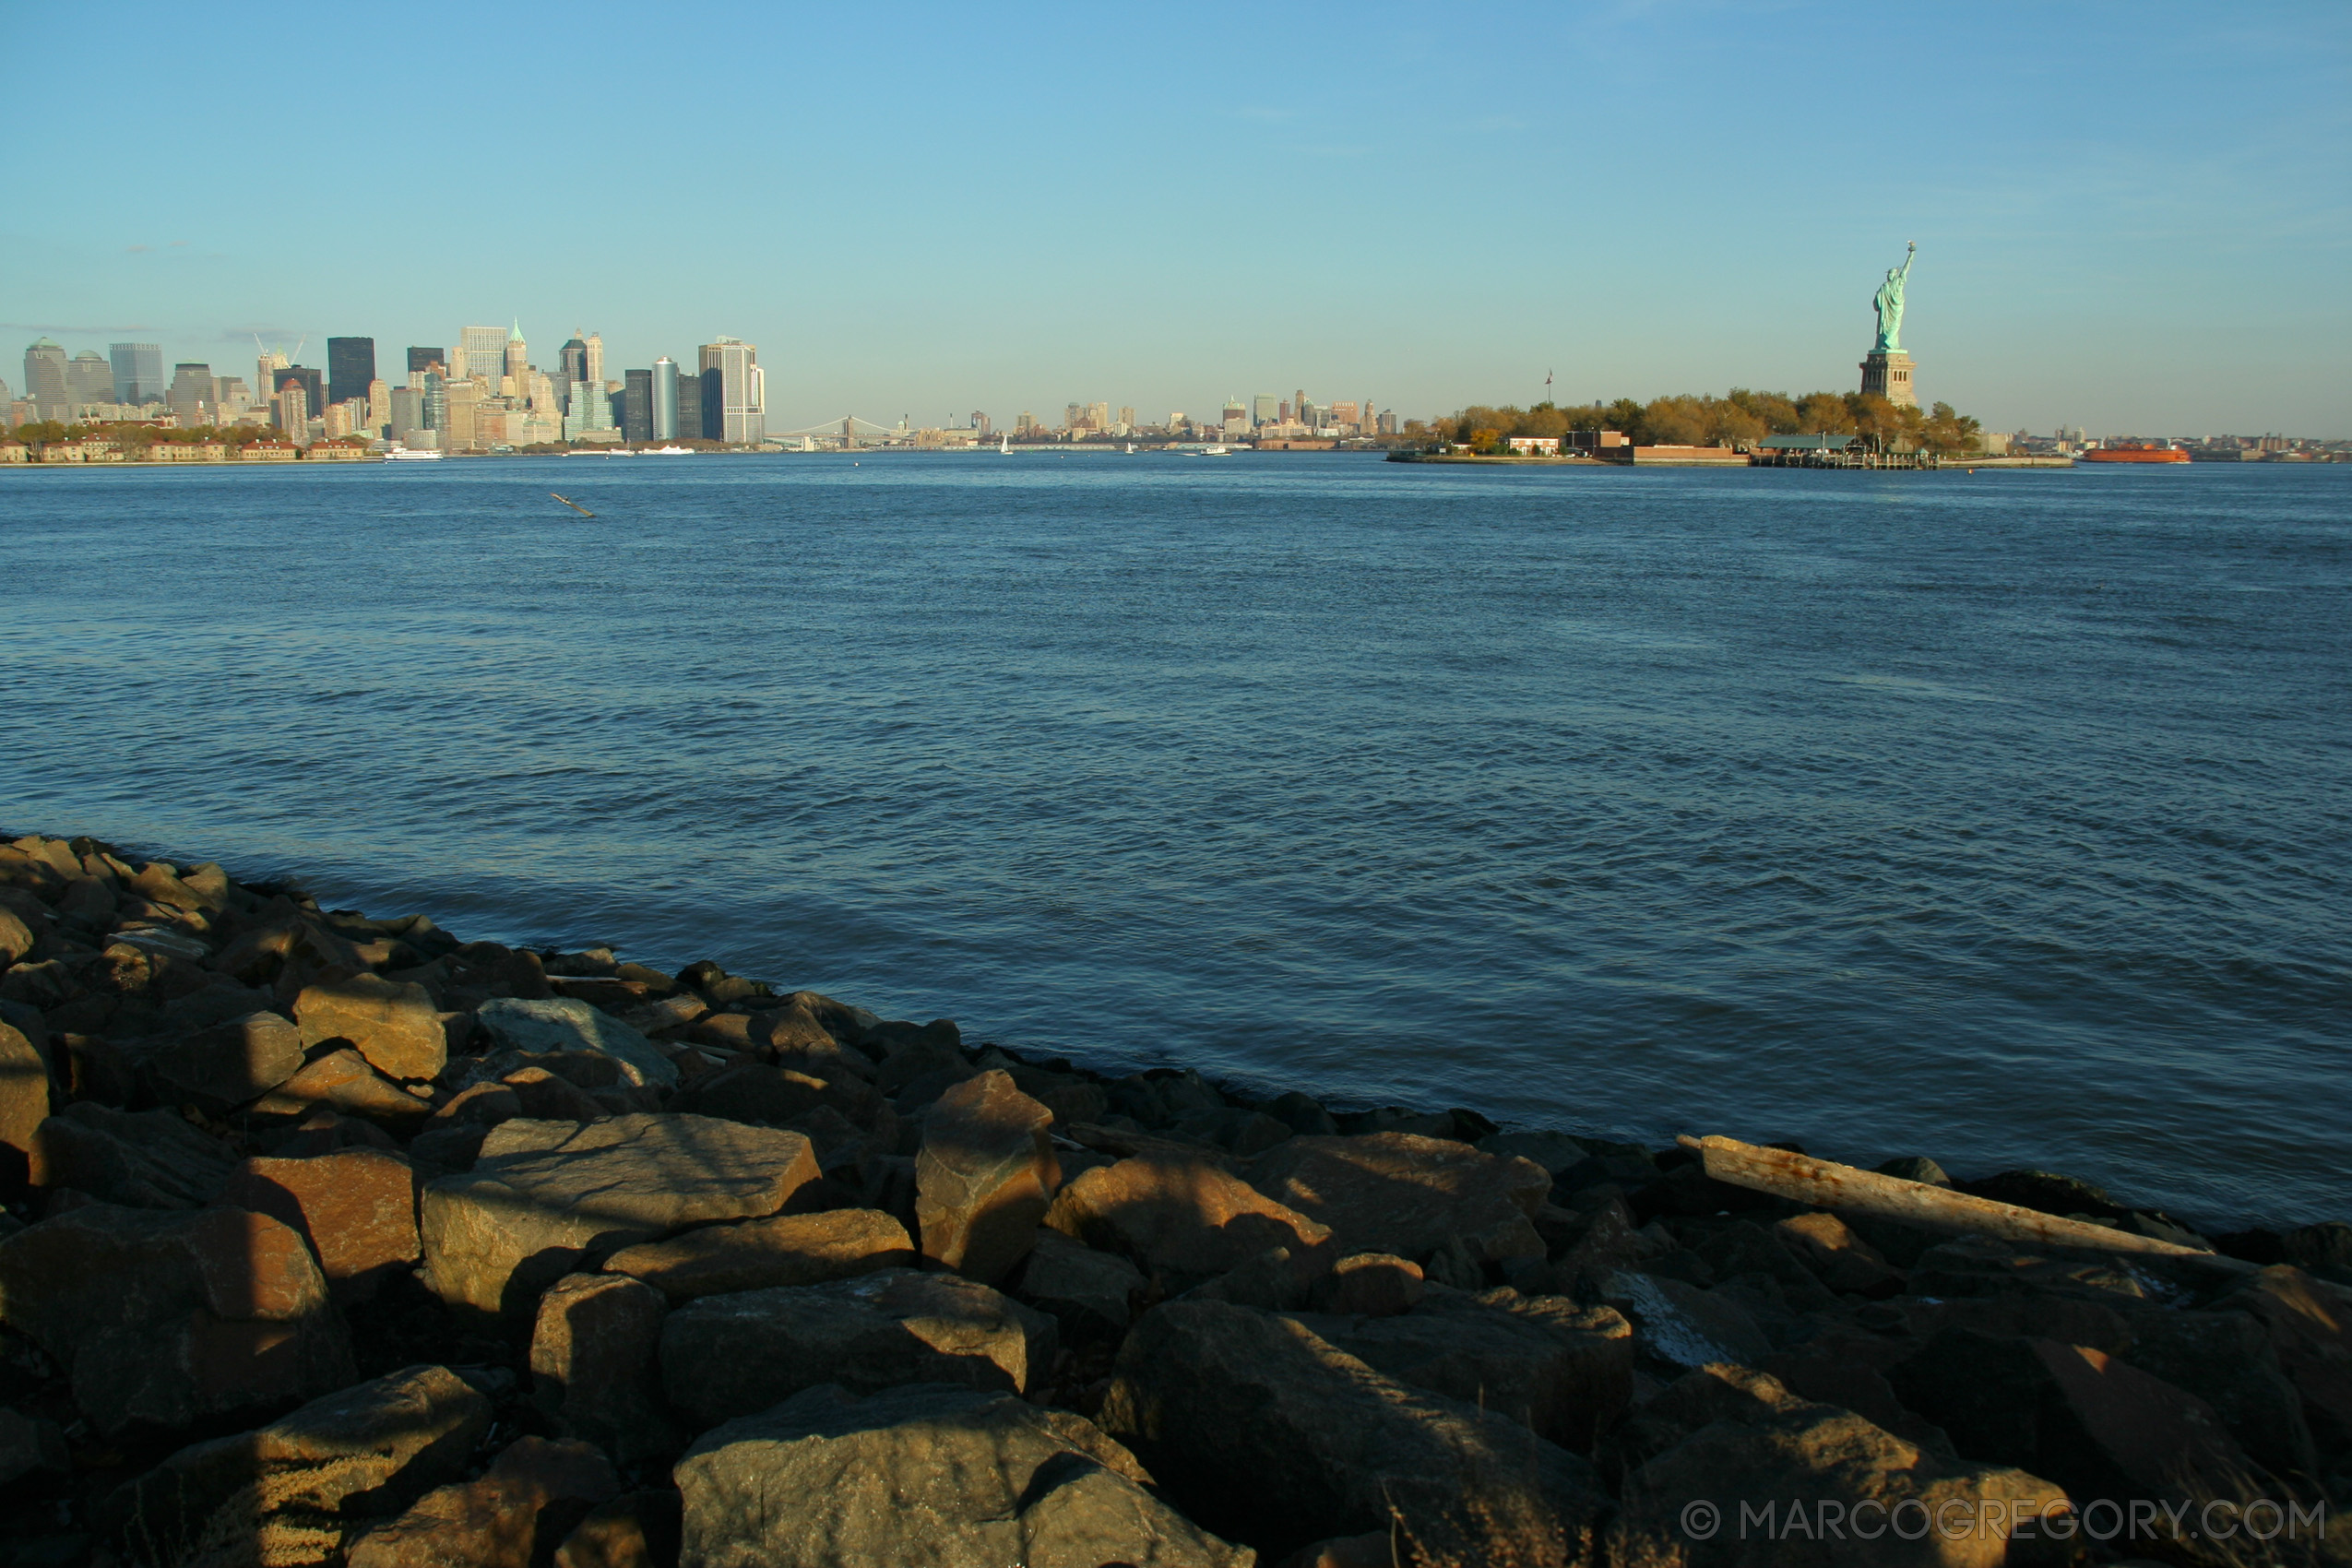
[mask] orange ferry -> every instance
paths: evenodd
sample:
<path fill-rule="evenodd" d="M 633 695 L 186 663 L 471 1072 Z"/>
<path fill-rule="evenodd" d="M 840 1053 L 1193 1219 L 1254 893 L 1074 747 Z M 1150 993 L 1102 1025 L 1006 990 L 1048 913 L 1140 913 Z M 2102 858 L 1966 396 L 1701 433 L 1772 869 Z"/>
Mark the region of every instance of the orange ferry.
<path fill-rule="evenodd" d="M 2187 451 L 2168 445 L 2125 445 L 2097 448 L 2076 454 L 2077 461 L 2120 463 L 2186 463 L 2192 460 Z"/>

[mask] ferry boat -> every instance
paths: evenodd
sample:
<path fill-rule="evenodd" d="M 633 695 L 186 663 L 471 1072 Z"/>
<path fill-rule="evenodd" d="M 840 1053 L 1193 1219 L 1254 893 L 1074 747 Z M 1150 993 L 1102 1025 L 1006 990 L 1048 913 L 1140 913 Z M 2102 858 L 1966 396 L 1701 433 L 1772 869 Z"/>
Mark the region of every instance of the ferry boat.
<path fill-rule="evenodd" d="M 2187 463 L 2192 460 L 2189 452 L 2168 445 L 2103 446 L 2076 454 L 2077 461 L 2110 463 Z"/>
<path fill-rule="evenodd" d="M 671 445 L 659 448 L 645 450 L 641 455 L 660 456 L 694 456 L 694 449 Z"/>
<path fill-rule="evenodd" d="M 395 447 L 385 451 L 384 461 L 435 461 L 444 459 L 446 455 L 438 450 L 411 449 L 404 447 Z"/>

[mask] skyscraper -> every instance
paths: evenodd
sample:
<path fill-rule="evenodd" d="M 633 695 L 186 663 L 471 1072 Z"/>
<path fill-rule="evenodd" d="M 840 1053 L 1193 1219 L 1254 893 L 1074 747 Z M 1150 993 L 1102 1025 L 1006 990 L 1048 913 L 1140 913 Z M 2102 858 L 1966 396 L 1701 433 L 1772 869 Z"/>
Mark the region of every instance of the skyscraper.
<path fill-rule="evenodd" d="M 705 382 L 704 430 L 730 445 L 758 445 L 766 440 L 764 373 L 756 361 L 756 346 L 723 336 L 699 350 Z M 717 408 L 711 407 L 715 389 Z"/>
<path fill-rule="evenodd" d="M 113 400 L 113 375 L 110 362 L 92 350 L 83 350 L 66 363 L 66 386 L 70 401 L 77 409 L 89 405 L 109 403 Z"/>
<path fill-rule="evenodd" d="M 665 354 L 656 361 L 651 373 L 651 399 L 650 439 L 674 440 L 679 434 L 679 393 L 680 386 L 677 364 Z"/>
<path fill-rule="evenodd" d="M 529 375 L 527 343 L 520 331 L 517 318 L 512 327 L 505 347 L 505 374 L 513 380 L 517 397 L 528 398 Z"/>
<path fill-rule="evenodd" d="M 113 402 L 137 406 L 164 399 L 165 387 L 160 345 L 141 343 L 117 343 L 110 345 L 111 381 Z"/>
<path fill-rule="evenodd" d="M 435 364 L 446 365 L 446 351 L 441 347 L 410 346 L 406 350 L 407 370 L 413 374 L 422 374 Z"/>
<path fill-rule="evenodd" d="M 587 379 L 602 386 L 606 379 L 603 360 L 603 344 L 600 334 L 591 333 L 587 335 L 583 346 L 584 374 Z"/>
<path fill-rule="evenodd" d="M 290 364 L 274 371 L 271 386 L 273 394 L 282 393 L 289 384 L 301 385 L 306 396 L 305 408 L 309 413 L 319 413 L 325 407 L 321 374 L 317 369 Z"/>
<path fill-rule="evenodd" d="M 277 390 L 277 372 L 290 364 L 289 357 L 281 348 L 276 349 L 260 349 L 256 360 L 256 377 L 254 385 L 255 396 L 266 402 L 275 397 Z"/>
<path fill-rule="evenodd" d="M 1251 422 L 1253 427 L 1274 422 L 1277 417 L 1277 398 L 1272 395 L 1257 395 L 1253 398 Z"/>
<path fill-rule="evenodd" d="M 375 379 L 375 350 L 373 338 L 344 337 L 327 339 L 327 401 L 337 404 L 366 397 L 369 384 Z"/>
<path fill-rule="evenodd" d="M 390 422 L 389 386 L 380 378 L 370 381 L 367 391 L 367 411 L 366 422 L 372 433 L 382 434 Z"/>
<path fill-rule="evenodd" d="M 275 399 L 279 428 L 296 444 L 306 442 L 309 413 L 309 404 L 304 385 L 301 380 L 289 377 Z"/>
<path fill-rule="evenodd" d="M 70 394 L 66 379 L 67 359 L 61 346 L 44 337 L 29 346 L 24 354 L 25 398 L 35 405 L 35 418 L 45 421 L 65 421 L 69 416 Z"/>
<path fill-rule="evenodd" d="M 677 406 L 675 436 L 701 439 L 705 436 L 703 379 L 698 374 L 680 374 L 676 387 Z"/>
<path fill-rule="evenodd" d="M 423 373 L 423 385 L 421 390 L 422 428 L 437 433 L 446 431 L 448 424 L 447 382 L 445 374 L 438 369 L 430 369 Z"/>
<path fill-rule="evenodd" d="M 167 400 L 175 422 L 183 427 L 191 428 L 214 422 L 217 409 L 214 381 L 208 364 L 183 362 L 175 365 L 174 374 L 168 390 Z"/>
<path fill-rule="evenodd" d="M 464 375 L 486 379 L 493 385 L 502 373 L 507 335 L 493 327 L 468 326 L 461 328 L 459 348 L 466 357 Z"/>
<path fill-rule="evenodd" d="M 624 372 L 624 389 L 619 424 L 626 440 L 636 444 L 653 439 L 653 410 L 655 373 L 650 369 L 632 369 Z"/>

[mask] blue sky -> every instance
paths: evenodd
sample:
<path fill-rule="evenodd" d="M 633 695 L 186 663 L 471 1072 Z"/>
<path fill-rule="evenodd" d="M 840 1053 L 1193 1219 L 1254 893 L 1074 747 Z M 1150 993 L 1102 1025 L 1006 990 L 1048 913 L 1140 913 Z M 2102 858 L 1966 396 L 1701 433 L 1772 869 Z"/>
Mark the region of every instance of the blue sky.
<path fill-rule="evenodd" d="M 0 5 L 14 173 L 0 228 L 0 317 L 20 340 L 46 331 L 75 350 L 129 336 L 250 374 L 255 329 L 273 338 L 373 335 L 386 366 L 407 342 L 447 344 L 462 323 L 520 320 L 541 363 L 576 325 L 602 331 L 613 372 L 730 333 L 760 345 L 775 429 L 854 412 L 924 423 L 1101 398 L 1153 418 L 1258 392 L 1371 398 L 1417 415 L 1538 395 L 1548 368 L 1563 399 L 1754 386 L 1798 390 L 1854 385 L 1879 272 L 1919 243 L 1905 335 L 1922 390 L 2003 427 L 2352 434 L 2352 6 L 2334 4 L 1990 6 L 1702 4 L 1095 7 L 688 4 L 96 8 Z"/>

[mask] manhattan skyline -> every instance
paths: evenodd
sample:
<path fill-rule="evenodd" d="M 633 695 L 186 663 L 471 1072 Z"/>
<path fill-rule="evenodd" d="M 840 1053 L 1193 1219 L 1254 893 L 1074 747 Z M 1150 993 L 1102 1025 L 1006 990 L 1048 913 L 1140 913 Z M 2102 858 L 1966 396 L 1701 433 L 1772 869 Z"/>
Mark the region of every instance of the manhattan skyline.
<path fill-rule="evenodd" d="M 220 96 L 232 128 L 290 101 L 371 105 L 355 135 L 273 140 L 269 163 L 219 160 L 199 178 L 68 182 L 0 222 L 12 257 L 6 329 L 95 349 L 131 339 L 220 369 L 251 359 L 252 339 L 441 343 L 463 323 L 521 320 L 534 341 L 600 327 L 617 367 L 731 333 L 761 344 L 771 431 L 855 413 L 922 424 L 1106 398 L 1164 415 L 1295 386 L 1428 415 L 1480 401 L 1580 400 L 1748 386 L 1800 391 L 1848 386 L 1870 339 L 1869 291 L 1912 239 L 1920 246 L 1905 332 L 1923 396 L 1975 411 L 1990 426 L 2352 434 L 2352 305 L 2314 280 L 2346 270 L 2352 30 L 2339 9 L 2289 4 L 2249 15 L 2186 6 L 1992 13 L 1964 30 L 1857 6 L 1503 8 L 1464 27 L 1374 6 L 1338 28 L 1212 7 L 1173 23 L 1108 15 L 1067 34 L 923 6 L 888 29 L 838 16 L 690 6 L 650 30 L 615 7 L 416 10 L 395 28 L 266 6 L 232 38 L 187 38 L 160 7 L 130 5 L 101 33 L 65 12 L 17 20 L 27 152 L 36 161 L 145 157 L 152 136 L 75 119 L 75 85 L 100 72 L 126 105 Z M 480 112 L 439 93 L 455 44 L 469 58 L 511 58 L 537 90 L 609 108 L 615 131 L 593 143 L 527 127 L 485 159 Z M 631 103 L 666 104 L 707 99 L 699 129 L 631 137 Z M 715 64 L 731 90 L 699 92 Z"/>

